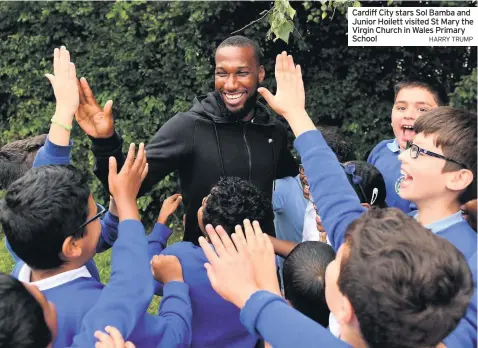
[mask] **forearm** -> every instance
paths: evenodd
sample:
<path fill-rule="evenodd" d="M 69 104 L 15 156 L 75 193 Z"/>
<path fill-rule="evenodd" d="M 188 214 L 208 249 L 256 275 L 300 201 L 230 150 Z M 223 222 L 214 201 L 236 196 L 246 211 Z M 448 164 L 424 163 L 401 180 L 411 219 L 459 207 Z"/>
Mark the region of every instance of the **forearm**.
<path fill-rule="evenodd" d="M 274 248 L 274 250 L 275 254 L 284 258 L 286 258 L 290 253 L 297 245 L 297 243 L 289 241 L 277 239 L 277 238 L 270 236 L 269 237 L 270 239 Z"/>

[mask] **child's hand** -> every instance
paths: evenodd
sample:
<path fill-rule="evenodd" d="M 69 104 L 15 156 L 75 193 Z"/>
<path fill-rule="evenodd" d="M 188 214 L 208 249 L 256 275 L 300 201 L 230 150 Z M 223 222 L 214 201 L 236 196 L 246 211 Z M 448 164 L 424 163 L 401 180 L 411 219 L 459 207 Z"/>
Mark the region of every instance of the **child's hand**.
<path fill-rule="evenodd" d="M 68 125 L 72 124 L 73 117 L 78 108 L 79 103 L 78 87 L 76 81 L 76 72 L 75 65 L 70 60 L 70 54 L 65 46 L 61 46 L 61 49 L 55 48 L 54 51 L 54 75 L 50 74 L 45 75 L 50 82 L 53 88 L 56 100 L 56 108 L 55 117 L 58 121 Z"/>
<path fill-rule="evenodd" d="M 143 143 L 141 143 L 138 150 L 137 155 L 135 160 L 135 144 L 130 145 L 127 157 L 121 171 L 117 174 L 117 165 L 115 157 L 110 157 L 109 166 L 109 173 L 108 180 L 110 193 L 114 198 L 117 207 L 120 220 L 129 219 L 135 219 L 139 220 L 139 215 L 136 203 L 136 198 L 142 182 L 146 176 L 148 171 L 148 165 L 146 161 L 146 154 Z"/>
<path fill-rule="evenodd" d="M 96 331 L 94 335 L 99 341 L 95 344 L 95 348 L 135 348 L 134 344 L 130 342 L 125 343 L 123 338 L 121 334 L 115 327 L 108 326 L 104 328 L 107 333 L 100 331 Z"/>
<path fill-rule="evenodd" d="M 174 194 L 166 199 L 163 203 L 158 217 L 157 222 L 158 223 L 165 225 L 166 224 L 168 219 L 177 209 L 182 200 L 182 196 L 179 194 Z"/>
<path fill-rule="evenodd" d="M 151 261 L 151 269 L 154 279 L 163 284 L 173 281 L 184 282 L 182 268 L 178 258 L 172 255 L 155 255 Z"/>
<path fill-rule="evenodd" d="M 268 235 L 263 233 L 258 222 L 254 221 L 252 225 L 249 220 L 245 219 L 244 222 L 245 235 L 240 225 L 236 226 L 234 235 L 232 233 L 232 239 L 237 248 L 246 248 L 252 261 L 255 276 L 255 280 L 258 286 L 262 290 L 266 290 L 275 294 L 281 296 L 277 275 L 274 249 L 271 241 Z"/>
<path fill-rule="evenodd" d="M 251 259 L 246 248 L 238 245 L 237 250 L 230 238 L 221 226 L 217 226 L 215 231 L 211 225 L 207 225 L 206 230 L 215 250 L 214 251 L 204 237 L 199 237 L 199 243 L 205 254 L 209 262 L 205 264 L 207 274 L 213 288 L 221 297 L 237 306 L 237 307 L 242 308 L 253 293 L 259 289 L 254 277 L 254 270 Z"/>
<path fill-rule="evenodd" d="M 296 114 L 305 112 L 305 94 L 300 65 L 295 66 L 292 56 L 287 55 L 286 51 L 276 57 L 275 73 L 277 88 L 275 97 L 270 91 L 263 87 L 259 88 L 258 91 L 265 99 L 271 108 L 277 113 L 283 116 L 287 119 Z"/>

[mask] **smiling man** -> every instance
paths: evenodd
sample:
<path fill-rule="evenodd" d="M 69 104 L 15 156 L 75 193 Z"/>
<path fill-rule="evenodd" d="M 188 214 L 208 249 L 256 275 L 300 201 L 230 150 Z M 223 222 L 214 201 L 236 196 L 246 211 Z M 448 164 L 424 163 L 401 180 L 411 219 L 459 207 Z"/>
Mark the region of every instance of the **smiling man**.
<path fill-rule="evenodd" d="M 276 119 L 268 108 L 257 100 L 257 89 L 266 75 L 260 61 L 261 55 L 258 45 L 244 36 L 232 36 L 221 43 L 217 48 L 215 58 L 215 91 L 194 99 L 192 108 L 188 111 L 178 113 L 162 126 L 146 148 L 149 172 L 141 187 L 140 195 L 146 193 L 168 174 L 177 170 L 180 178 L 183 200 L 186 206 L 186 219 L 184 240 L 196 243 L 201 233 L 198 226 L 196 213 L 201 204 L 202 200 L 221 177 L 236 176 L 250 181 L 270 198 L 272 194 L 273 179 L 298 175 L 298 168 L 287 146 L 287 137 L 286 128 Z M 80 82 L 80 105 L 77 115 L 77 122 L 93 141 L 92 150 L 96 159 L 95 173 L 105 186 L 108 187 L 108 157 L 115 156 L 120 166 L 124 161 L 121 138 L 115 131 L 111 108 L 112 102 L 108 100 L 103 110 L 96 101 L 86 80 L 82 78 Z M 273 220 L 265 230 L 273 234 Z"/>

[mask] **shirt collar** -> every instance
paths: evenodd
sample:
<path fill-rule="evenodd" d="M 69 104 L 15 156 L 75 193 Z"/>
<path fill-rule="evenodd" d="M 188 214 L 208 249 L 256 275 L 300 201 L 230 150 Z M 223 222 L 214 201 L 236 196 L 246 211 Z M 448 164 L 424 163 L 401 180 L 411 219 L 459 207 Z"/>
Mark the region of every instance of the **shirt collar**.
<path fill-rule="evenodd" d="M 457 223 L 464 221 L 461 210 L 443 219 L 434 222 L 427 225 L 424 225 L 424 227 L 431 230 L 435 234 Z M 414 217 L 417 221 L 419 214 L 418 211 L 414 216 Z"/>
<path fill-rule="evenodd" d="M 44 291 L 67 283 L 81 277 L 90 278 L 91 276 L 85 265 L 80 268 L 65 272 L 38 281 L 32 282 L 30 281 L 31 277 L 31 273 L 32 269 L 28 266 L 24 264 L 19 271 L 18 280 L 27 283 L 37 286 L 40 291 Z"/>
<path fill-rule="evenodd" d="M 393 140 L 394 141 L 387 144 L 388 149 L 392 152 L 400 152 L 400 149 L 399 144 L 397 139 L 396 138 Z"/>

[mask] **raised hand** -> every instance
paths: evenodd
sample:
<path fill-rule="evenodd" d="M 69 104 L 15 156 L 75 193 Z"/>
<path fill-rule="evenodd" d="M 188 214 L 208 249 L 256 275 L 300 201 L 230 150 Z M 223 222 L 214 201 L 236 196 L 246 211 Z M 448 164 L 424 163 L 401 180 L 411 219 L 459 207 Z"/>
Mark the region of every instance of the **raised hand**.
<path fill-rule="evenodd" d="M 303 112 L 305 109 L 305 97 L 304 86 L 302 78 L 301 67 L 298 65 L 294 65 L 293 57 L 284 52 L 276 57 L 275 73 L 277 88 L 276 94 L 274 95 L 264 87 L 260 87 L 258 91 L 265 99 L 271 108 L 277 113 L 285 117 L 286 119 L 297 112 Z"/>
<path fill-rule="evenodd" d="M 113 100 L 109 100 L 105 103 L 104 108 L 101 108 L 94 95 L 86 79 L 83 77 L 78 81 L 77 79 L 76 82 L 78 87 L 79 99 L 80 103 L 75 115 L 77 122 L 86 134 L 94 138 L 110 138 L 114 133 L 114 121 L 112 113 Z"/>
<path fill-rule="evenodd" d="M 182 268 L 178 258 L 172 255 L 155 255 L 151 261 L 151 269 L 154 279 L 163 284 L 173 281 L 177 281 L 182 282 L 184 281 L 183 277 Z"/>
<path fill-rule="evenodd" d="M 164 225 L 166 224 L 168 219 L 177 209 L 182 200 L 182 198 L 181 194 L 174 194 L 166 199 L 163 203 L 158 217 L 157 222 L 162 224 Z"/>
<path fill-rule="evenodd" d="M 263 96 L 271 108 L 277 113 L 283 116 L 288 122 L 296 137 L 307 131 L 315 129 L 315 126 L 307 114 L 305 107 L 305 95 L 301 69 L 299 65 L 295 66 L 292 56 L 288 56 L 286 52 L 277 56 L 276 61 L 275 74 L 277 86 L 277 90 L 275 95 L 265 88 L 261 87 L 257 91 Z"/>
<path fill-rule="evenodd" d="M 251 225 L 250 221 L 246 219 L 244 222 L 245 235 L 241 226 L 236 226 L 234 235 L 232 233 L 232 239 L 237 249 L 243 248 L 247 248 L 248 253 L 252 261 L 255 276 L 255 280 L 258 286 L 262 290 L 266 290 L 280 296 L 281 294 L 276 271 L 276 260 L 273 245 L 268 235 L 262 232 L 259 222 L 255 221 Z"/>
<path fill-rule="evenodd" d="M 251 295 L 259 289 L 255 280 L 253 264 L 246 248 L 240 247 L 236 248 L 224 229 L 220 226 L 216 226 L 216 231 L 211 225 L 207 225 L 206 229 L 209 238 L 214 247 L 214 251 L 204 237 L 199 237 L 199 243 L 205 254 L 209 262 L 205 264 L 207 274 L 213 288 L 221 297 L 237 306 L 237 307 L 242 308 Z"/>
<path fill-rule="evenodd" d="M 139 220 L 139 215 L 136 203 L 136 198 L 142 182 L 146 176 L 148 171 L 148 165 L 146 161 L 146 154 L 143 143 L 141 143 L 135 159 L 135 144 L 130 145 L 127 157 L 121 170 L 118 174 L 116 160 L 114 157 L 110 157 L 109 162 L 109 173 L 108 180 L 110 192 L 114 199 L 117 206 L 118 214 L 121 221 L 128 218 Z"/>
<path fill-rule="evenodd" d="M 95 348 L 135 348 L 134 344 L 130 342 L 125 343 L 123 338 L 121 334 L 115 327 L 107 326 L 105 329 L 106 333 L 101 331 L 96 331 L 94 335 L 99 341 L 95 344 Z"/>
<path fill-rule="evenodd" d="M 45 74 L 53 88 L 56 100 L 56 105 L 55 118 L 61 123 L 71 126 L 74 114 L 78 108 L 79 102 L 78 91 L 75 65 L 70 60 L 70 54 L 64 45 L 60 49 L 56 48 L 54 50 L 54 58 L 53 60 L 54 74 Z"/>

